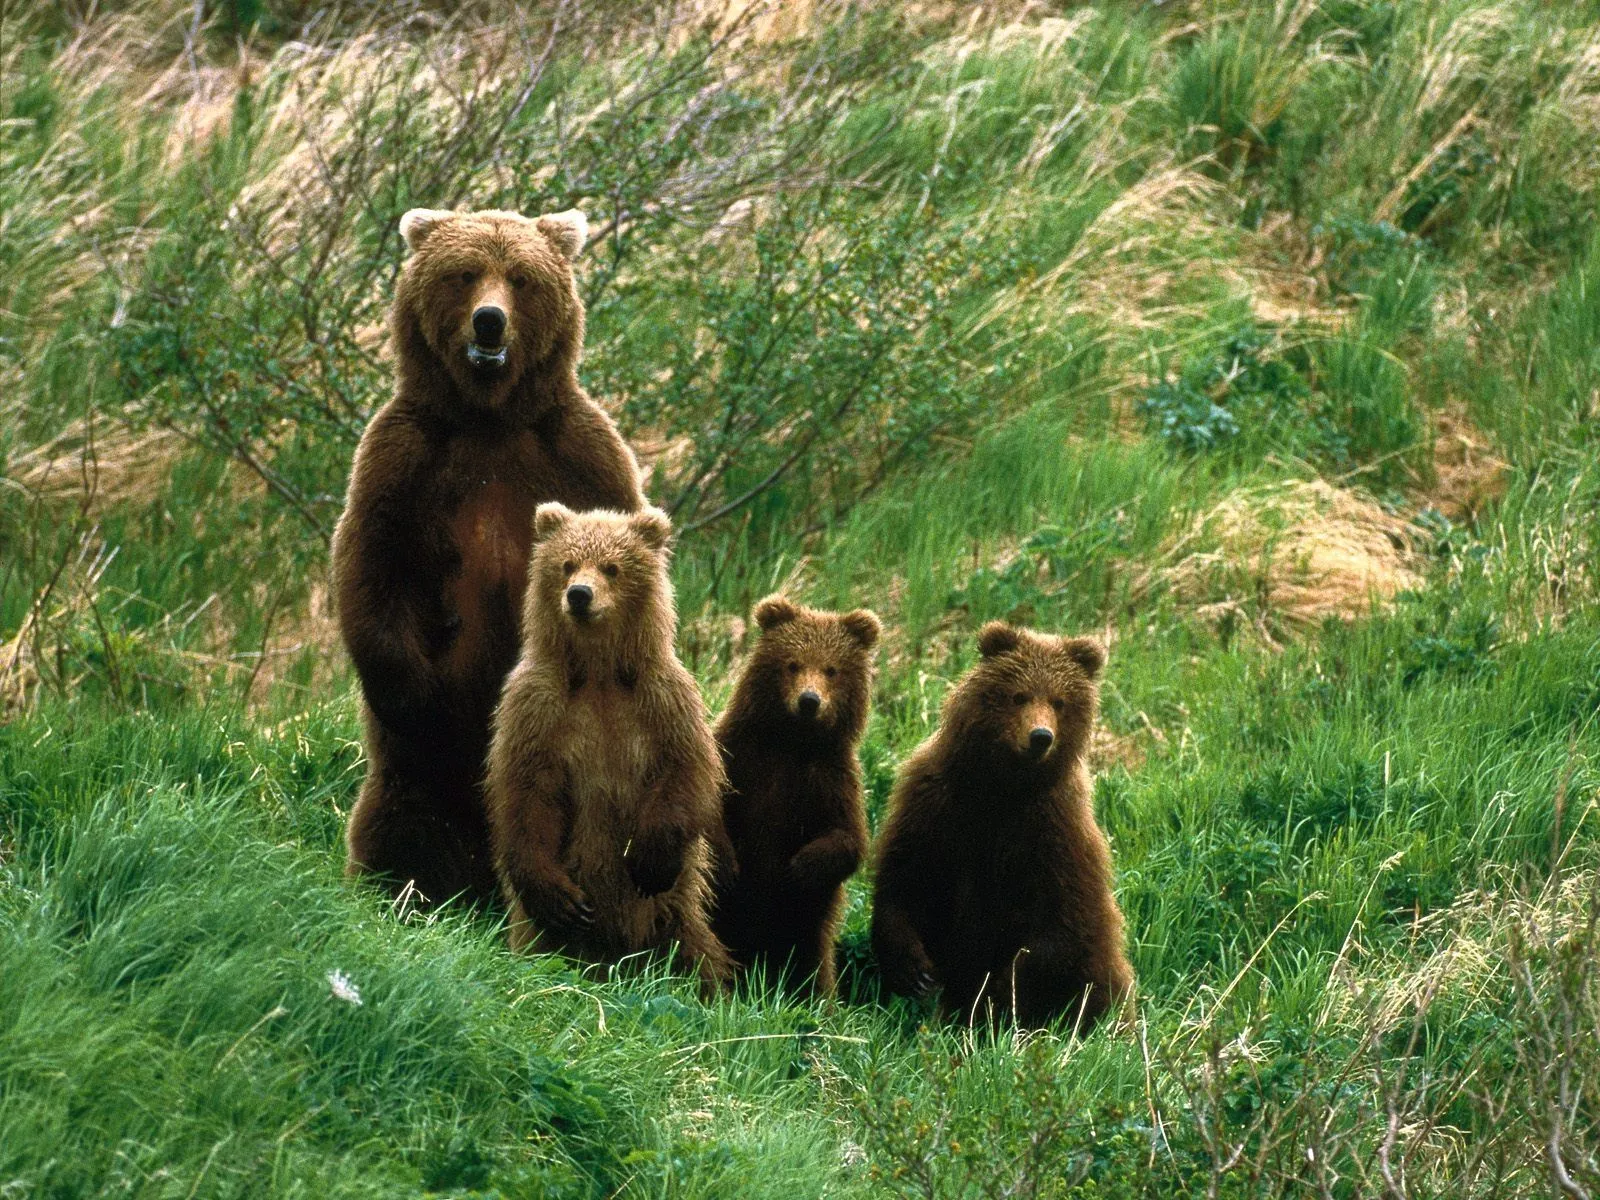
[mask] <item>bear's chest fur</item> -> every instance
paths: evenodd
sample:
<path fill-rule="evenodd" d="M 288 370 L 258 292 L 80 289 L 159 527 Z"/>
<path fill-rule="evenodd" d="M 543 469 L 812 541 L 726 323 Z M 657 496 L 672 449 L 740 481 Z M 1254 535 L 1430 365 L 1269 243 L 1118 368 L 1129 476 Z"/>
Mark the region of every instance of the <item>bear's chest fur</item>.
<path fill-rule="evenodd" d="M 824 800 L 841 787 L 833 764 L 807 756 L 749 753 L 737 757 L 731 767 L 733 790 L 727 801 L 730 831 L 739 843 L 742 856 L 749 849 L 749 870 L 760 875 L 781 875 L 790 857 L 812 838 L 826 831 Z"/>
<path fill-rule="evenodd" d="M 498 447 L 470 441 L 456 448 L 458 495 L 442 499 L 447 510 L 446 532 L 457 566 L 446 582 L 446 604 L 456 628 L 449 652 L 455 670 L 468 676 L 487 663 L 497 664 L 502 675 L 514 659 L 520 632 L 520 613 L 531 551 L 533 511 L 546 492 L 546 455 L 536 436 L 525 433 Z"/>
<path fill-rule="evenodd" d="M 706 850 L 699 839 L 688 848 L 684 880 L 668 891 L 647 899 L 639 895 L 623 860 L 639 824 L 640 810 L 663 775 L 665 748 L 642 689 L 613 681 L 585 683 L 573 692 L 555 725 L 548 752 L 561 765 L 569 811 L 568 835 L 561 855 L 563 867 L 603 914 L 589 936 L 594 952 L 613 955 L 650 943 L 670 914 L 684 908 L 686 890 L 695 887 L 705 865 Z"/>
<path fill-rule="evenodd" d="M 550 753 L 562 766 L 572 812 L 566 855 L 566 866 L 590 886 L 616 876 L 620 884 L 621 859 L 636 826 L 639 809 L 648 788 L 660 772 L 660 739 L 645 718 L 644 705 L 636 689 L 609 681 L 583 684 L 572 695 L 557 726 Z"/>

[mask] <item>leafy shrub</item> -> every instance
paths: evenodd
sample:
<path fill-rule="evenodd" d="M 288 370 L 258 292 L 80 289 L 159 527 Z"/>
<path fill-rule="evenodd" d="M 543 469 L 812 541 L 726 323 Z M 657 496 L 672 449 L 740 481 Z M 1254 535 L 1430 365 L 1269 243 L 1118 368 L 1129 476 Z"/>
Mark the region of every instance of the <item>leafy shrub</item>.
<path fill-rule="evenodd" d="M 1405 231 L 1421 234 L 1435 233 L 1461 218 L 1470 202 L 1475 188 L 1496 166 L 1496 156 L 1476 130 L 1469 130 L 1466 134 L 1452 142 L 1435 158 L 1428 168 L 1406 188 L 1398 221 Z"/>
<path fill-rule="evenodd" d="M 1334 297 L 1365 294 L 1374 278 L 1397 255 L 1418 253 L 1422 244 L 1411 234 L 1386 221 L 1370 221 L 1362 218 L 1334 217 L 1316 223 L 1311 230 L 1312 240 L 1322 255 L 1321 273 L 1324 284 Z"/>
<path fill-rule="evenodd" d="M 596 353 L 598 376 L 607 391 L 628 396 L 626 422 L 686 451 L 657 465 L 655 490 L 683 529 L 691 531 L 756 505 L 781 511 L 790 527 L 818 524 L 836 516 L 931 444 L 933 437 L 966 433 L 1004 375 L 992 373 L 982 387 L 972 386 L 964 357 L 969 348 L 958 314 L 967 290 L 991 286 L 982 247 L 959 223 L 938 226 L 909 206 L 881 213 L 827 194 L 784 199 L 755 231 L 749 266 L 727 277 L 688 257 L 619 286 L 610 304 L 638 311 L 647 292 L 661 311 L 685 313 L 664 323 L 656 353 Z"/>
<path fill-rule="evenodd" d="M 1501 622 L 1497 613 L 1478 605 L 1459 606 L 1447 592 L 1433 596 L 1430 603 L 1413 621 L 1413 633 L 1399 656 L 1398 667 L 1403 685 L 1409 688 L 1431 678 L 1480 679 L 1495 670 L 1495 653 L 1499 646 Z"/>
<path fill-rule="evenodd" d="M 995 616 L 1022 623 L 1039 622 L 1060 616 L 1055 610 L 1082 600 L 1073 615 L 1083 618 L 1098 610 L 1102 589 L 1092 585 L 1114 569 L 1114 563 L 1129 547 L 1133 524 L 1126 510 L 1117 509 L 1069 526 L 1048 524 L 1032 532 L 1002 564 L 980 566 L 969 575 L 965 584 L 951 594 L 949 605 L 966 609 L 974 623 Z"/>
<path fill-rule="evenodd" d="M 1138 406 L 1152 430 L 1175 449 L 1190 453 L 1212 450 L 1241 438 L 1256 443 L 1289 433 L 1302 419 L 1310 392 L 1299 370 L 1285 358 L 1270 336 L 1250 323 L 1229 334 L 1216 350 L 1187 362 L 1176 375 L 1156 384 Z"/>

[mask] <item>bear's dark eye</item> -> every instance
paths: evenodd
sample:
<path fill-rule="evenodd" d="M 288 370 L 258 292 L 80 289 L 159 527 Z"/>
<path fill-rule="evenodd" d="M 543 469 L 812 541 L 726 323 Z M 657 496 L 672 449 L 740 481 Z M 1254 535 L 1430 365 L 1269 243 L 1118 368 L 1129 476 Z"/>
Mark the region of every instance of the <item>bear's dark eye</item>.
<path fill-rule="evenodd" d="M 800 669 L 800 664 L 796 661 L 791 661 L 788 665 L 788 671 L 792 674 L 798 673 Z"/>
<path fill-rule="evenodd" d="M 824 671 L 825 677 L 832 678 L 837 674 L 837 668 L 833 666 L 827 666 Z"/>
<path fill-rule="evenodd" d="M 563 563 L 563 570 L 564 574 L 569 576 L 575 572 L 576 568 L 576 563 L 570 560 Z"/>
<path fill-rule="evenodd" d="M 610 563 L 602 566 L 602 572 L 609 578 L 614 578 L 618 576 L 619 572 L 618 564 Z"/>
<path fill-rule="evenodd" d="M 509 282 L 514 289 L 522 290 L 527 284 L 529 279 L 524 275 L 519 274 L 515 274 L 510 277 Z"/>
<path fill-rule="evenodd" d="M 1064 708 L 1064 701 L 1060 698 L 1054 698 L 1051 702 L 1053 708 L 1058 712 L 1062 711 Z"/>
<path fill-rule="evenodd" d="M 469 285 L 475 282 L 478 277 L 476 271 L 467 270 L 459 273 L 459 279 L 462 284 Z"/>
<path fill-rule="evenodd" d="M 1026 694 L 1022 692 L 1016 692 L 1012 698 L 1014 703 L 1019 706 L 1025 704 L 1028 698 Z"/>

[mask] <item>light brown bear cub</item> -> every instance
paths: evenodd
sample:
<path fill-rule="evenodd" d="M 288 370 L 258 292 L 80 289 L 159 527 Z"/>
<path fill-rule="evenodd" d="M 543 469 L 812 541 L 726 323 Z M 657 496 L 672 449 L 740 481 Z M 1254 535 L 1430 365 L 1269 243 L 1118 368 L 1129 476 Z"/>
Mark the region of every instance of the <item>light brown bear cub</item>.
<path fill-rule="evenodd" d="M 775 978 L 785 976 L 829 994 L 835 986 L 834 942 L 844 902 L 844 882 L 857 870 L 866 852 L 868 836 L 856 749 L 868 716 L 879 620 L 867 609 L 841 614 L 805 608 L 779 595 L 760 602 L 753 615 L 762 632 L 715 730 L 729 778 L 722 812 L 738 875 L 720 877 L 714 928 L 741 966 L 765 965 Z"/>
<path fill-rule="evenodd" d="M 1093 816 L 1091 782 L 1084 756 L 1097 708 L 1097 679 L 1106 658 L 1101 645 L 1089 639 L 1052 637 L 992 622 L 979 631 L 980 662 L 956 684 L 944 705 L 940 727 L 902 766 L 878 850 L 873 935 L 875 952 L 889 990 L 912 995 L 940 991 L 942 1010 L 963 1020 L 1012 1016 L 1022 1026 L 1041 1026 L 1059 1017 L 1084 1032 L 1129 992 L 1133 977 L 1123 950 L 1123 919 L 1112 893 L 1109 847 Z"/>
<path fill-rule="evenodd" d="M 667 569 L 670 522 L 661 511 L 574 513 L 558 503 L 538 508 L 525 610 L 523 655 L 508 678 L 495 721 L 488 776 L 489 813 L 495 864 L 509 910 L 512 948 L 556 951 L 591 963 L 612 963 L 639 952 L 676 950 L 709 992 L 723 986 L 731 970 L 727 952 L 710 930 L 707 914 L 713 838 L 719 837 L 718 800 L 725 778 L 696 683 L 674 655 L 675 611 Z"/>
<path fill-rule="evenodd" d="M 347 832 L 350 874 L 372 873 L 433 903 L 459 895 L 487 904 L 496 896 L 481 786 L 491 715 L 520 644 L 519 622 L 535 508 L 543 500 L 635 511 L 643 503 L 635 460 L 610 419 L 583 391 L 576 377 L 585 319 L 570 265 L 587 235 L 583 214 L 570 211 L 531 219 L 507 212 L 455 213 L 412 209 L 400 221 L 410 255 L 400 276 L 390 319 L 397 374 L 396 394 L 369 423 L 356 453 L 346 507 L 334 538 L 332 568 L 340 630 L 362 684 L 368 771 Z"/>

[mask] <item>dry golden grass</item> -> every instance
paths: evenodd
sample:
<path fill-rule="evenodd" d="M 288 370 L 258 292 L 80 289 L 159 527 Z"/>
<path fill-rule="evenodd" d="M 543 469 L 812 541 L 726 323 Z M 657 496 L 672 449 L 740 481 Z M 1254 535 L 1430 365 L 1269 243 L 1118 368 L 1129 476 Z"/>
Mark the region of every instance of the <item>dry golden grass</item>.
<path fill-rule="evenodd" d="M 1435 481 L 1425 494 L 1428 503 L 1452 520 L 1470 520 L 1486 505 L 1498 500 L 1505 494 L 1510 475 L 1509 464 L 1492 450 L 1488 438 L 1463 413 L 1447 410 L 1437 415 L 1434 421 L 1433 461 Z"/>
<path fill-rule="evenodd" d="M 13 453 L 4 465 L 4 476 L 44 502 L 82 504 L 88 515 L 126 504 L 145 502 L 160 496 L 185 445 L 179 434 L 163 429 L 136 430 L 126 426 L 78 419 L 44 444 Z"/>
<path fill-rule="evenodd" d="M 1413 564 L 1409 523 L 1356 492 L 1316 479 L 1237 490 L 1204 515 L 1175 544 L 1169 555 L 1183 556 L 1154 572 L 1152 577 L 1207 618 L 1242 612 L 1258 623 L 1272 617 L 1292 627 L 1311 628 L 1332 617 L 1349 620 L 1366 615 L 1401 591 L 1418 587 L 1422 581 Z"/>

